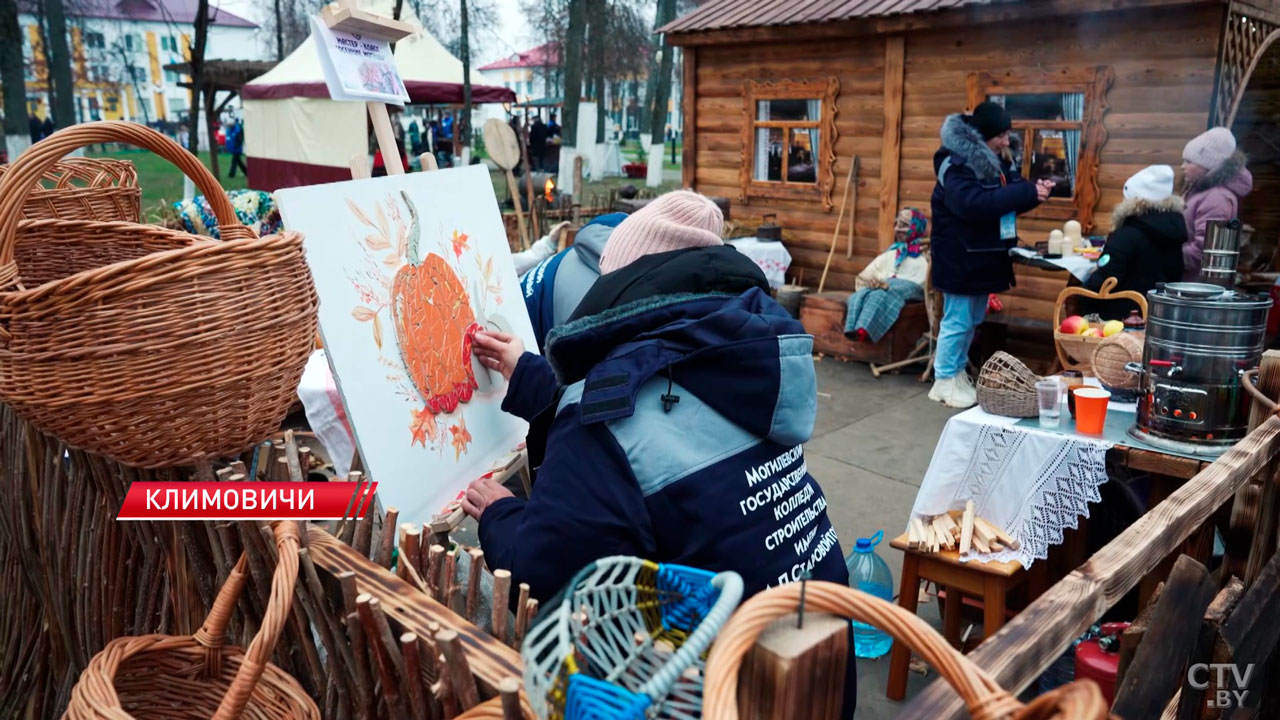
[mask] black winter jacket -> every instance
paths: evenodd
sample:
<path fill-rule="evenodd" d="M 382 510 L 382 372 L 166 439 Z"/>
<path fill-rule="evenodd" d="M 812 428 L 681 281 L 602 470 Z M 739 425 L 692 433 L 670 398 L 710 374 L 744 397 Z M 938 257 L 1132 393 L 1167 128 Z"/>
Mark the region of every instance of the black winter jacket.
<path fill-rule="evenodd" d="M 942 146 L 934 155 L 934 171 L 939 177 L 931 197 L 932 225 L 932 283 L 946 293 L 976 295 L 1003 292 L 1015 284 L 1009 251 L 1017 240 L 1001 240 L 1000 217 L 1010 212 L 1020 214 L 1037 207 L 1039 201 L 1034 184 L 1025 181 L 1013 167 L 1006 167 L 984 141 L 978 130 L 966 123 L 961 114 L 953 114 L 944 121 L 941 131 Z"/>
<path fill-rule="evenodd" d="M 1144 295 L 1159 283 L 1180 281 L 1183 273 L 1183 245 L 1188 238 L 1183 212 L 1184 201 L 1179 196 L 1171 196 L 1162 201 L 1153 202 L 1137 198 L 1124 201 L 1113 210 L 1113 230 L 1108 238 L 1096 269 L 1084 285 L 1091 290 L 1098 291 L 1106 279 L 1113 277 L 1118 280 L 1113 292 L 1135 291 Z M 1130 300 L 1094 301 L 1081 306 L 1083 311 L 1100 313 L 1105 319 L 1122 319 L 1138 306 Z"/>

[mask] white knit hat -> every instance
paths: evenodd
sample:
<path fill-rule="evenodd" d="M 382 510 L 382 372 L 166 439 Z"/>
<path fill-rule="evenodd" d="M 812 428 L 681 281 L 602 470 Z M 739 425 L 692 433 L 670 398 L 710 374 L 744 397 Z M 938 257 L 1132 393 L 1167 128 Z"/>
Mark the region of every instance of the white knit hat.
<path fill-rule="evenodd" d="M 1160 201 L 1173 194 L 1174 188 L 1174 169 L 1168 165 L 1152 165 L 1143 169 L 1129 178 L 1124 184 L 1123 193 L 1126 199 L 1140 198 L 1154 202 Z"/>
<path fill-rule="evenodd" d="M 1236 141 L 1230 130 L 1224 127 L 1215 127 L 1192 139 L 1184 148 L 1183 159 L 1201 166 L 1212 172 L 1220 168 L 1234 153 L 1236 149 Z"/>
<path fill-rule="evenodd" d="M 625 266 L 645 255 L 690 248 L 722 245 L 723 216 L 718 206 L 703 195 L 688 190 L 678 190 L 663 195 L 623 220 L 612 233 L 601 255 L 600 266 L 601 273 L 608 273 Z"/>

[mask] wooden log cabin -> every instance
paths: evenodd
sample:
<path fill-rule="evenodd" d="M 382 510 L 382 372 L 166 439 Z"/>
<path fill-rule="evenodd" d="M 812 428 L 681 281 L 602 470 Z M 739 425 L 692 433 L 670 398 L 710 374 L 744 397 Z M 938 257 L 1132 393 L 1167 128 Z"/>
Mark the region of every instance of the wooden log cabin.
<path fill-rule="evenodd" d="M 1019 220 L 1019 236 L 1029 245 L 1070 219 L 1080 220 L 1087 234 L 1106 235 L 1126 178 L 1153 162 L 1179 166 L 1183 144 L 1214 124 L 1232 126 L 1251 162 L 1257 185 L 1240 212 L 1262 242 L 1273 244 L 1280 233 L 1280 206 L 1273 199 L 1280 188 L 1280 43 L 1280 0 L 778 0 L 711 0 L 662 29 L 684 53 L 684 184 L 706 194 L 734 198 L 733 219 L 752 226 L 767 213 L 776 213 L 794 262 L 790 275 L 816 287 L 827 257 L 851 163 L 857 159 L 853 238 L 842 229 L 826 286 L 851 291 L 856 274 L 891 242 L 894 214 L 904 206 L 928 211 L 935 178 L 932 163 L 944 117 L 989 98 L 1002 98 L 1022 139 L 1024 175 L 1059 179 L 1052 200 Z M 1068 275 L 1019 267 L 1017 286 L 1003 297 L 1008 316 L 1048 321 Z"/>

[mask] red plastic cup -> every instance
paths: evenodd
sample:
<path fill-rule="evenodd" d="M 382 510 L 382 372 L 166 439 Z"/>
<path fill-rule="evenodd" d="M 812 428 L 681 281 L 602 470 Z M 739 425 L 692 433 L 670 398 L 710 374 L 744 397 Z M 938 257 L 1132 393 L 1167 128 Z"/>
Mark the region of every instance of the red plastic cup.
<path fill-rule="evenodd" d="M 1100 388 L 1086 387 L 1073 390 L 1076 408 L 1076 431 L 1085 434 L 1102 434 L 1111 393 Z"/>

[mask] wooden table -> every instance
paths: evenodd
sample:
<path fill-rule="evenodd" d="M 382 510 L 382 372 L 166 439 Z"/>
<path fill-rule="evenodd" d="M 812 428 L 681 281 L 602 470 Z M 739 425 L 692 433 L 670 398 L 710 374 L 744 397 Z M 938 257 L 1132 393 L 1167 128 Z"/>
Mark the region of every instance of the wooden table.
<path fill-rule="evenodd" d="M 904 553 L 898 602 L 901 607 L 914 614 L 917 610 L 920 581 L 932 581 L 946 590 L 947 600 L 944 610 L 944 636 L 953 646 L 960 647 L 962 592 L 983 598 L 983 638 L 993 635 L 1005 622 L 1007 593 L 1026 578 L 1027 572 L 1019 562 L 960 562 L 958 551 L 923 552 L 909 548 L 907 534 L 891 539 L 890 546 Z M 892 647 L 887 695 L 890 699 L 901 700 L 905 695 L 910 651 L 902 642 L 895 642 Z"/>

